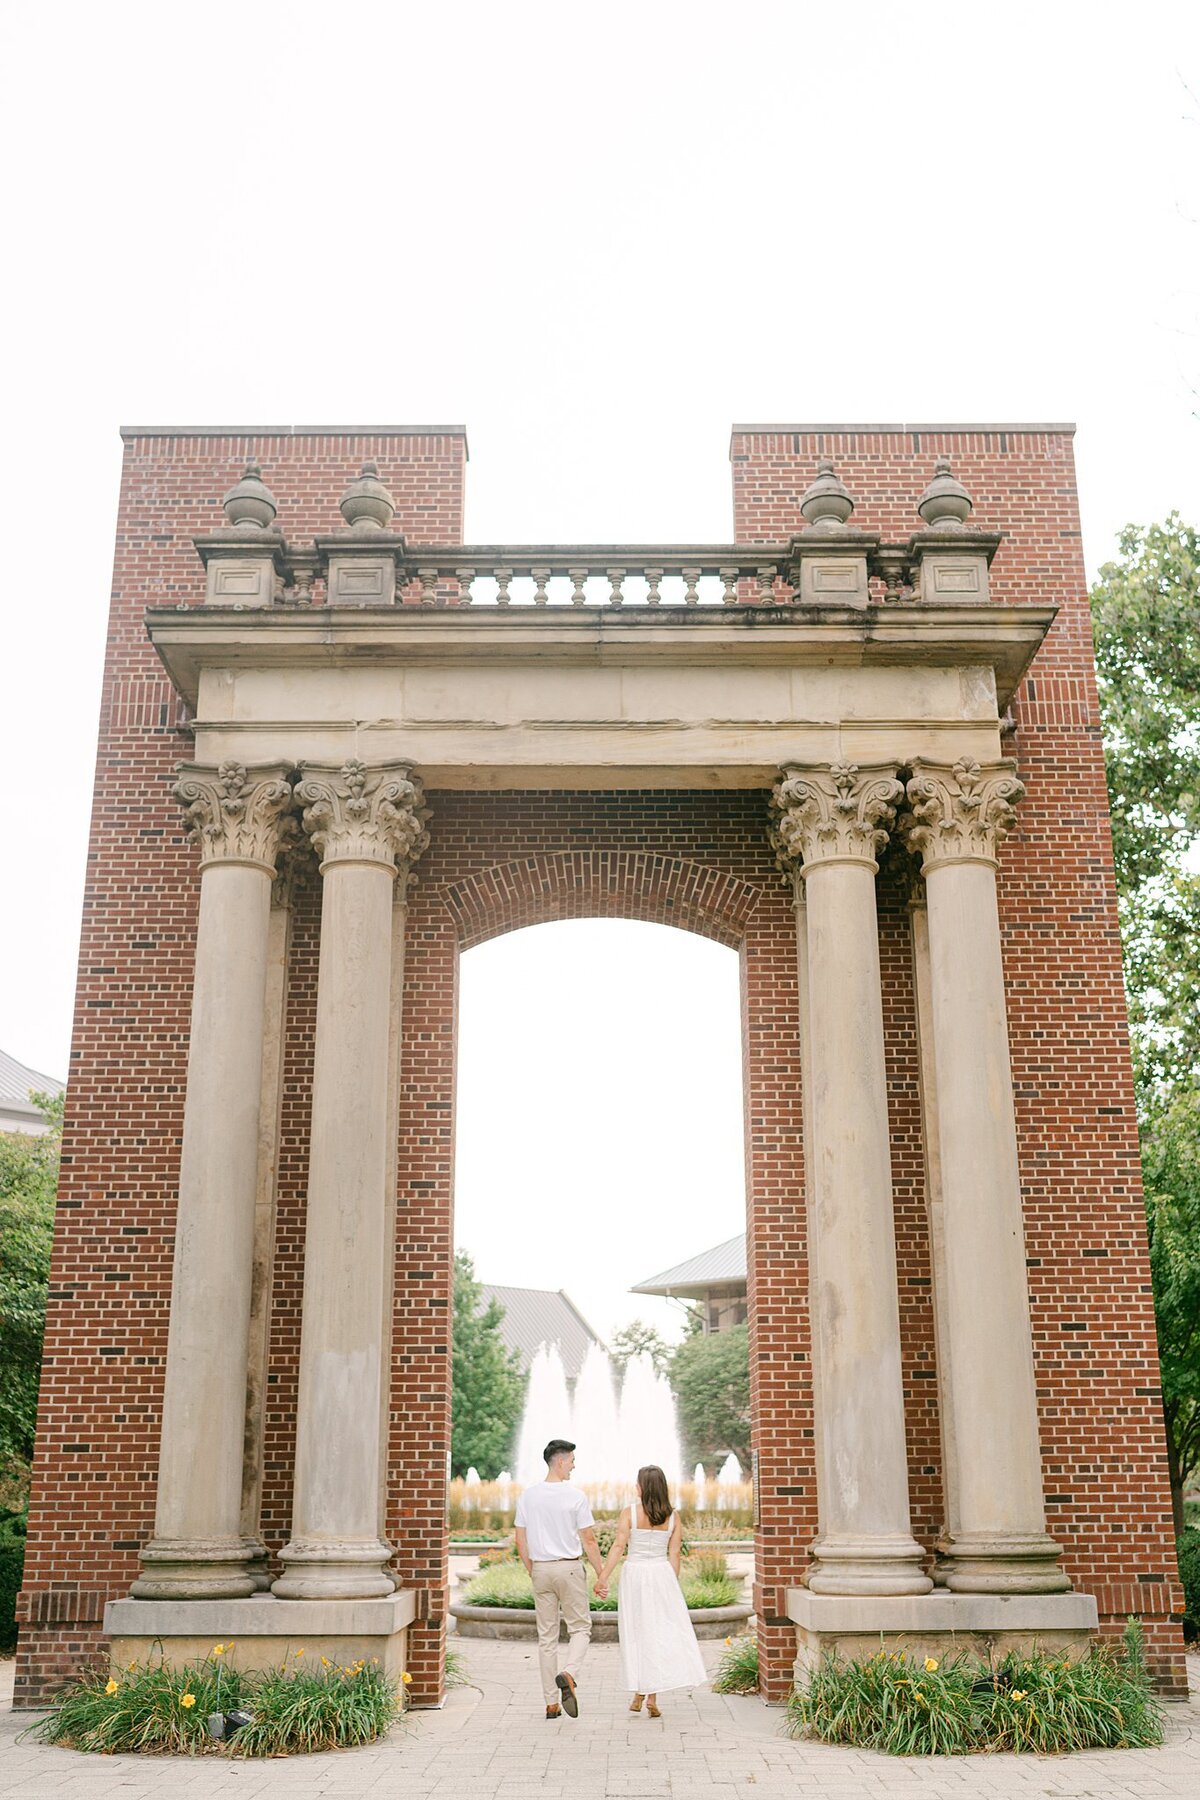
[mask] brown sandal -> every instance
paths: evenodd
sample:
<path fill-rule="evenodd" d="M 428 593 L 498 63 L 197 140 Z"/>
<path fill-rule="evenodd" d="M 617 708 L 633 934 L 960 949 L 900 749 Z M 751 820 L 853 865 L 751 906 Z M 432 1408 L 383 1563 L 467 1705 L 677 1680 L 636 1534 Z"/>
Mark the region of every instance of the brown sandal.
<path fill-rule="evenodd" d="M 646 1708 L 648 1716 L 654 1719 L 660 1718 L 661 1714 L 659 1709 L 653 1698 L 647 1699 Z"/>
<path fill-rule="evenodd" d="M 636 1713 L 640 1711 L 642 1707 L 644 1696 L 640 1693 L 635 1693 L 630 1705 L 629 1710 Z"/>

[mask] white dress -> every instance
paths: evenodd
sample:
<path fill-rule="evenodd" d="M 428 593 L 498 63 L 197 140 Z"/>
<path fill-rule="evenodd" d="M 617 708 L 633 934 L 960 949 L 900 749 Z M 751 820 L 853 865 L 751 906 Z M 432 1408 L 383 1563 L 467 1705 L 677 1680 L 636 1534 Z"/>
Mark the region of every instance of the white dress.
<path fill-rule="evenodd" d="M 667 1554 L 675 1516 L 662 1529 L 648 1529 L 632 1524 L 626 1557 L 618 1585 L 618 1625 L 623 1686 L 637 1693 L 657 1693 L 704 1684 L 708 1678 L 680 1585 Z"/>

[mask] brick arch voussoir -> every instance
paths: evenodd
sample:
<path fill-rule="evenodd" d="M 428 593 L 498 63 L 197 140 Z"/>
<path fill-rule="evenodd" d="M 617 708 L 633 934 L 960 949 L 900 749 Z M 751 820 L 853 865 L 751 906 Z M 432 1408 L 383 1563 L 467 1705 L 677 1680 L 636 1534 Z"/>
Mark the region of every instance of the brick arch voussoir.
<path fill-rule="evenodd" d="M 764 890 L 716 866 L 654 853 L 613 850 L 578 850 L 535 854 L 492 866 L 444 886 L 439 894 L 455 922 L 460 948 L 467 949 L 519 928 L 576 918 L 617 918 L 672 925 L 737 949 L 742 945 L 752 913 Z"/>

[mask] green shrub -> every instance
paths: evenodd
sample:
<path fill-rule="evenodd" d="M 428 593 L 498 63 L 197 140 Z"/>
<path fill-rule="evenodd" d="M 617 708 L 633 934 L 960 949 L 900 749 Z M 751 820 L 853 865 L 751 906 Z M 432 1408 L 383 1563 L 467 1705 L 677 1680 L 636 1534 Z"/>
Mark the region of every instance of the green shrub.
<path fill-rule="evenodd" d="M 834 1657 L 824 1659 L 790 1700 L 785 1728 L 791 1737 L 805 1736 L 899 1755 L 960 1754 L 983 1751 L 1030 1751 L 1045 1754 L 1084 1749 L 1142 1747 L 1162 1742 L 1162 1722 L 1142 1656 L 1140 1629 L 1131 1621 L 1123 1647 L 1097 1645 L 1076 1661 L 1040 1652 L 1029 1657 L 1009 1656 L 994 1669 L 966 1654 L 940 1661 L 881 1651 L 874 1657 L 843 1662 Z"/>
<path fill-rule="evenodd" d="M 15 1648 L 17 1640 L 15 1605 L 22 1579 L 26 1540 L 24 1519 L 14 1515 L 0 1518 L 0 1651 L 10 1651 Z"/>
<path fill-rule="evenodd" d="M 759 1669 L 757 1636 L 726 1637 L 724 1650 L 712 1682 L 713 1691 L 720 1693 L 745 1694 L 757 1692 L 759 1687 Z"/>
<path fill-rule="evenodd" d="M 1191 1643 L 1200 1638 L 1200 1529 L 1189 1527 L 1180 1534 L 1177 1544 L 1179 1570 L 1184 1592 L 1184 1634 Z"/>
<path fill-rule="evenodd" d="M 687 1554 L 684 1574 L 703 1579 L 723 1579 L 728 1577 L 728 1559 L 725 1553 L 697 1548 Z"/>
<path fill-rule="evenodd" d="M 377 1666 L 361 1662 L 342 1668 L 321 1659 L 318 1667 L 303 1666 L 296 1656 L 282 1668 L 244 1673 L 224 1664 L 214 1646 L 214 1655 L 176 1670 L 158 1660 L 119 1671 L 101 1667 L 66 1685 L 51 1712 L 28 1728 L 30 1733 L 48 1742 L 83 1751 L 164 1754 L 216 1753 L 234 1756 L 280 1756 L 365 1744 L 381 1736 L 404 1712 L 404 1690 Z M 249 1711 L 252 1720 L 224 1742 L 210 1736 L 208 1717 L 237 1709 Z"/>
<path fill-rule="evenodd" d="M 682 1581 L 684 1597 L 689 1608 L 705 1608 L 732 1606 L 737 1600 L 741 1584 L 726 1576 L 705 1578 L 692 1576 L 689 1572 L 684 1574 Z"/>

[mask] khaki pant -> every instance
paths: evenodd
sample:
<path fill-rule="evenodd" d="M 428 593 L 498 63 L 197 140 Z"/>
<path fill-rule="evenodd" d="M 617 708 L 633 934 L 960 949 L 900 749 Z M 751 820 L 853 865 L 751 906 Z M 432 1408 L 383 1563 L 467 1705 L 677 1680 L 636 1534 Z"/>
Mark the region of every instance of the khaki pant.
<path fill-rule="evenodd" d="M 563 1669 L 577 1679 L 591 1637 L 591 1619 L 583 1562 L 573 1561 L 533 1561 L 532 1578 L 537 1626 L 539 1668 L 546 1704 L 559 1704 L 562 1695 L 557 1686 L 560 1609 L 567 1626 L 569 1641 Z"/>

